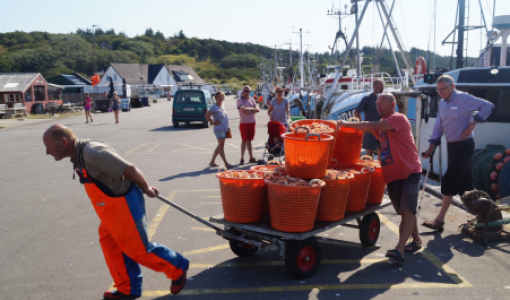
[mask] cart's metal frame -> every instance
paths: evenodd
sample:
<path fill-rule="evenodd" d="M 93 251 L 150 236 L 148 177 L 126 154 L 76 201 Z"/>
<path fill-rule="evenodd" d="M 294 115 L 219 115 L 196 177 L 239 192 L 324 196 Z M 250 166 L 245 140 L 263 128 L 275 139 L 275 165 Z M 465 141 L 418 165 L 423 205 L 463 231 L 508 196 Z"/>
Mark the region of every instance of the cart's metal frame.
<path fill-rule="evenodd" d="M 336 222 L 316 222 L 312 230 L 300 233 L 289 233 L 276 230 L 271 227 L 270 220 L 266 218 L 260 222 L 244 224 L 228 222 L 224 219 L 223 215 L 214 216 L 209 218 L 209 222 L 224 225 L 227 232 L 231 229 L 242 233 L 234 238 L 234 239 L 268 251 L 278 250 L 280 258 L 285 258 L 285 245 L 286 241 L 296 240 L 301 241 L 341 225 L 359 229 L 362 221 L 362 217 L 375 212 L 391 204 L 391 202 L 386 197 L 380 205 L 367 205 L 363 211 L 354 213 L 346 213 L 345 217 L 341 220 Z M 348 224 L 348 223 L 356 220 L 357 224 Z M 232 237 L 227 237 L 223 236 L 227 239 L 231 239 Z M 218 234 L 222 235 L 219 231 Z"/>

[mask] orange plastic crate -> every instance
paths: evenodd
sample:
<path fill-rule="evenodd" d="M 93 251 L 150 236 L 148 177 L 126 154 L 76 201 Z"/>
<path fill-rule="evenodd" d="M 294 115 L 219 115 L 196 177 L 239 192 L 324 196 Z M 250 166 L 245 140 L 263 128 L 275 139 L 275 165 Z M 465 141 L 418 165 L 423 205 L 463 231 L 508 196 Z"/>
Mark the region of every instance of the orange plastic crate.
<path fill-rule="evenodd" d="M 285 170 L 288 175 L 299 178 L 308 179 L 306 180 L 325 177 L 327 168 L 330 142 L 334 138 L 330 135 L 324 134 L 309 134 L 307 138 L 307 133 L 301 133 L 287 133 L 283 135 L 285 145 Z"/>
<path fill-rule="evenodd" d="M 310 133 L 320 133 L 332 135 L 333 139 L 331 142 L 330 147 L 328 158 L 328 162 L 330 162 L 333 157 L 337 134 L 337 128 L 336 130 L 337 125 L 336 122 L 330 120 L 310 119 L 306 119 L 302 120 L 298 120 L 292 123 L 290 127 L 290 131 L 293 132 L 298 127 L 309 126 L 315 123 L 324 124 L 328 125 L 332 129 L 328 130 L 311 130 Z"/>
<path fill-rule="evenodd" d="M 285 232 L 304 232 L 312 230 L 315 220 L 320 197 L 321 187 L 308 187 L 286 186 L 270 182 L 267 184 L 268 188 L 270 213 L 271 225 L 274 229 Z"/>
<path fill-rule="evenodd" d="M 267 201 L 267 186 L 263 179 L 244 179 L 224 178 L 225 171 L 215 174 L 219 179 L 224 217 L 226 221 L 237 223 L 251 223 L 261 221 L 264 213 L 264 206 Z M 257 171 L 245 171 L 248 173 L 252 173 Z"/>
<path fill-rule="evenodd" d="M 317 221 L 330 222 L 340 221 L 344 218 L 350 187 L 351 176 L 344 179 L 329 179 L 325 178 L 321 179 L 327 184 L 322 188 L 320 198 L 316 219 Z"/>
<path fill-rule="evenodd" d="M 341 127 L 337 133 L 336 140 L 334 148 L 333 156 L 332 158 L 338 163 L 357 163 L 360 157 L 362 147 L 363 139 L 363 132 L 352 128 Z M 330 166 L 334 163 L 330 160 Z"/>
<path fill-rule="evenodd" d="M 367 202 L 368 195 L 373 169 L 362 164 L 348 163 L 340 163 L 336 164 L 332 164 L 331 168 L 336 169 L 352 169 L 358 171 L 362 171 L 363 167 L 369 169 L 360 174 L 354 174 L 354 178 L 350 179 L 350 185 L 349 194 L 346 207 L 346 212 L 358 212 L 364 210 Z"/>

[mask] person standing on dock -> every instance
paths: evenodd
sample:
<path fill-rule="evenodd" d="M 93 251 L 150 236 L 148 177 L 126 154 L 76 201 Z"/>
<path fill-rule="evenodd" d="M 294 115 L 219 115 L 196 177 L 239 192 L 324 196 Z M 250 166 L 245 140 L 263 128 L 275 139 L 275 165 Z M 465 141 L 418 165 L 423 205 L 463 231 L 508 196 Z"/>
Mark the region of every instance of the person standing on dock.
<path fill-rule="evenodd" d="M 396 211 L 402 218 L 399 228 L 399 239 L 395 249 L 387 251 L 385 256 L 400 263 L 404 261 L 404 252 L 414 252 L 422 248 L 422 240 L 418 232 L 416 215 L 418 202 L 419 185 L 422 171 L 422 166 L 417 151 L 409 120 L 404 114 L 395 112 L 396 100 L 392 94 L 380 94 L 376 102 L 378 112 L 382 119 L 378 121 L 365 121 L 358 123 L 351 123 L 340 120 L 337 123 L 339 127 L 353 128 L 367 132 L 371 132 L 380 139 L 381 150 L 381 166 L 384 180 L 387 184 L 388 195 Z M 409 236 L 412 236 L 412 242 L 406 244 Z"/>
<path fill-rule="evenodd" d="M 139 264 L 159 272 L 163 272 L 172 282 L 170 288 L 172 294 L 178 294 L 186 283 L 186 274 L 190 262 L 180 254 L 158 243 L 149 242 L 148 238 L 144 194 L 152 198 L 156 197 L 159 192 L 155 187 L 149 186 L 144 176 L 139 169 L 122 158 L 107 144 L 86 139 L 78 139 L 74 134 L 71 129 L 57 123 L 44 132 L 43 139 L 47 155 L 52 155 L 57 162 L 69 156 L 84 187 L 101 222 L 99 228 L 100 242 L 106 262 L 114 282 L 115 291 L 106 291 L 103 296 L 106 299 L 138 298 L 142 293 L 142 276 Z"/>
<path fill-rule="evenodd" d="M 436 84 L 437 91 L 441 99 L 439 103 L 439 109 L 431 137 L 429 148 L 424 152 L 422 157 L 426 159 L 430 157 L 433 149 L 441 144 L 441 137 L 444 135 L 448 143 L 447 147 L 448 155 L 448 168 L 442 179 L 441 186 L 441 192 L 443 195 L 442 205 L 439 213 L 433 220 L 425 221 L 422 225 L 435 230 L 442 232 L 445 221 L 446 214 L 454 196 L 458 194 L 462 196 L 466 192 L 474 189 L 473 179 L 468 169 L 468 166 L 475 148 L 473 131 L 477 123 L 482 123 L 487 119 L 494 109 L 494 105 L 490 102 L 456 90 L 454 79 L 448 75 L 442 75 L 437 79 Z"/>
<path fill-rule="evenodd" d="M 237 107 L 239 111 L 240 119 L 240 130 L 242 142 L 241 147 L 241 156 L 240 165 L 244 165 L 244 154 L 246 149 L 247 149 L 250 157 L 249 162 L 252 163 L 257 163 L 256 159 L 252 156 L 252 140 L 254 139 L 256 126 L 256 116 L 255 114 L 259 112 L 256 102 L 250 97 L 251 92 L 252 93 L 250 85 L 245 85 L 242 90 L 241 97 L 237 101 Z"/>
<path fill-rule="evenodd" d="M 288 131 L 289 125 L 288 119 L 290 118 L 290 107 L 289 102 L 284 96 L 284 89 L 278 86 L 275 90 L 276 98 L 272 99 L 269 105 L 268 110 L 268 114 L 271 121 L 276 121 L 281 123 L 285 126 Z"/>
<path fill-rule="evenodd" d="M 371 121 L 378 122 L 381 118 L 377 110 L 376 102 L 378 95 L 384 91 L 384 82 L 380 79 L 375 79 L 372 84 L 373 88 L 373 92 L 369 95 L 364 97 L 360 102 L 354 112 L 354 116 L 362 121 L 361 114 L 363 111 L 365 118 L 364 122 L 365 121 Z M 378 152 L 378 159 L 381 160 L 380 153 L 380 144 L 378 139 L 370 132 L 365 132 L 363 140 L 363 147 L 366 151 L 366 155 L 372 157 L 375 150 L 379 151 Z"/>

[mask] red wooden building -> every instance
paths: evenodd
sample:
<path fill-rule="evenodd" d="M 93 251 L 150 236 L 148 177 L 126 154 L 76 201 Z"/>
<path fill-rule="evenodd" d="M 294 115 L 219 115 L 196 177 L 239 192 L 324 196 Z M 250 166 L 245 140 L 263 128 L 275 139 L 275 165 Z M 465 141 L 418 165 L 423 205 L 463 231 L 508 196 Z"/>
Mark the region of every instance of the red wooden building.
<path fill-rule="evenodd" d="M 62 104 L 61 95 L 63 87 L 48 83 L 40 73 L 0 73 L 0 104 L 7 104 L 7 108 L 13 108 L 15 103 L 22 103 L 26 108 L 29 114 L 32 110 L 32 106 L 36 103 L 40 103 L 45 107 L 48 102 L 53 102 L 58 105 Z"/>

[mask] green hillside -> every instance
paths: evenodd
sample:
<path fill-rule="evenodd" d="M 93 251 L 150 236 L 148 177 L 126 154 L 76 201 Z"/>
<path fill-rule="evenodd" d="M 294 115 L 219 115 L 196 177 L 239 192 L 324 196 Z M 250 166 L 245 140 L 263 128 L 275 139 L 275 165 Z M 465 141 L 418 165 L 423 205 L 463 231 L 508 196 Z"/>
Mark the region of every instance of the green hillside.
<path fill-rule="evenodd" d="M 210 39 L 188 38 L 182 30 L 174 36 L 166 37 L 159 31 L 155 32 L 149 28 L 143 35 L 129 38 L 123 33 L 116 33 L 113 29 L 105 31 L 96 28 L 95 37 L 90 29 L 85 30 L 79 29 L 74 33 L 64 34 L 53 34 L 45 32 L 20 32 L 0 33 L 0 72 L 40 72 L 46 77 L 75 72 L 90 76 L 96 71 L 106 70 L 110 63 L 135 63 L 188 65 L 192 66 L 203 79 L 214 84 L 229 83 L 239 85 L 244 83 L 255 84 L 260 81 L 260 64 L 274 65 L 274 49 L 264 46 L 248 43 L 235 43 Z M 380 69 L 392 75 L 396 72 L 390 52 L 386 48 L 381 56 Z M 367 73 L 371 72 L 375 52 L 373 48 L 363 47 L 364 57 L 363 68 Z M 312 54 L 315 58 L 319 57 L 319 68 L 320 72 L 328 64 L 329 52 L 319 54 Z M 450 57 L 437 56 L 437 65 L 449 68 Z M 278 51 L 278 59 L 282 62 L 289 62 L 288 50 Z M 426 56 L 426 51 L 412 48 L 410 56 L 413 64 L 416 54 Z M 293 67 L 298 64 L 299 53 L 293 51 Z M 107 45 L 108 49 L 100 49 L 101 44 Z M 399 59 L 400 67 L 404 63 Z"/>

